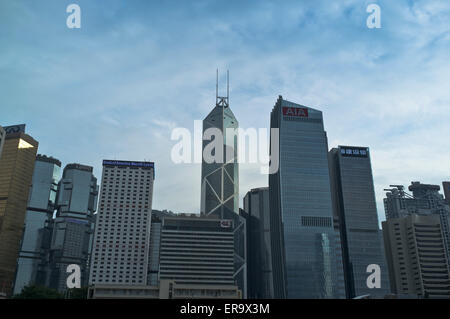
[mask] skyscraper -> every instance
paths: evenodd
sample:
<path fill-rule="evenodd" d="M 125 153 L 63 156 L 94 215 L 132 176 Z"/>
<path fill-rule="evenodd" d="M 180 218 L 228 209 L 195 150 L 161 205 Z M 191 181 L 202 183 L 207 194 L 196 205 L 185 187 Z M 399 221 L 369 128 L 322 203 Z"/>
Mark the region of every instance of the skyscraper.
<path fill-rule="evenodd" d="M 248 298 L 261 298 L 266 299 L 274 297 L 273 286 L 272 265 L 271 242 L 270 214 L 269 195 L 269 187 L 251 189 L 244 198 L 244 211 L 246 215 L 247 235 L 247 260 Z"/>
<path fill-rule="evenodd" d="M 218 94 L 218 80 L 216 87 L 216 104 L 214 108 L 203 121 L 202 171 L 201 180 L 201 205 L 200 214 L 203 216 L 209 216 L 218 218 L 222 220 L 232 220 L 232 224 L 234 240 L 234 265 L 235 279 L 242 290 L 244 299 L 246 296 L 246 259 L 245 228 L 245 218 L 239 215 L 239 178 L 238 155 L 238 134 L 237 130 L 239 125 L 237 120 L 229 106 L 229 97 L 228 72 L 227 74 L 227 97 L 220 97 Z"/>
<path fill-rule="evenodd" d="M 155 175 L 153 162 L 147 162 L 103 160 L 103 168 L 99 207 L 98 209 L 89 280 L 89 284 L 128 285 L 148 285 L 149 264 L 150 238 L 152 208 L 153 185 Z"/>
<path fill-rule="evenodd" d="M 234 214 L 239 214 L 239 182 L 237 153 L 238 149 L 238 138 L 236 130 L 239 126 L 238 122 L 230 108 L 228 94 L 227 97 L 219 97 L 216 90 L 216 104 L 214 108 L 203 121 L 203 146 L 201 188 L 201 214 L 206 216 L 214 214 L 222 218 L 229 218 Z M 205 158 L 205 153 L 209 155 L 215 158 Z M 205 140 L 205 136 L 210 138 L 212 141 Z M 216 145 L 216 148 L 209 147 Z"/>
<path fill-rule="evenodd" d="M 17 260 L 21 241 L 27 206 L 29 192 L 32 181 L 33 170 L 38 146 L 38 142 L 25 133 L 25 125 L 4 127 L 6 134 L 3 149 L 0 160 L 0 292 L 10 295 L 12 291 Z"/>
<path fill-rule="evenodd" d="M 81 275 L 81 286 L 87 286 L 88 280 L 88 268 L 94 228 L 95 219 L 94 214 L 97 204 L 98 189 L 97 180 L 93 174 L 93 167 L 79 164 L 67 164 L 64 169 L 62 178 L 58 185 L 58 191 L 56 204 L 57 208 L 56 218 L 53 221 L 53 230 L 50 250 L 49 265 L 50 268 L 48 285 L 53 288 L 64 292 L 67 288 L 67 269 L 68 265 L 75 264 L 80 267 Z"/>
<path fill-rule="evenodd" d="M 271 129 L 279 129 L 279 171 L 269 175 L 270 207 L 272 218 L 271 227 L 273 239 L 272 255 L 275 262 L 273 263 L 274 291 L 276 298 L 340 298 L 337 288 L 338 273 L 342 270 L 342 265 L 336 260 L 332 205 L 328 161 L 328 144 L 321 111 L 284 100 L 280 95 L 271 113 Z"/>
<path fill-rule="evenodd" d="M 399 218 L 390 218 L 382 223 L 383 227 L 384 240 L 390 279 L 391 288 L 394 293 L 399 294 L 403 294 L 416 295 L 423 298 L 450 298 L 450 273 L 447 261 L 446 251 L 442 234 L 441 218 L 437 214 L 421 215 L 413 213 Z"/>
<path fill-rule="evenodd" d="M 57 186 L 60 176 L 61 161 L 53 158 L 38 154 L 36 158 L 25 221 L 25 225 L 17 265 L 16 276 L 14 288 L 14 294 L 20 293 L 23 287 L 35 284 L 40 285 L 45 285 L 47 256 L 51 240 L 51 224 L 55 207 Z"/>
<path fill-rule="evenodd" d="M 388 277 L 384 254 L 382 250 L 382 239 L 379 226 L 369 149 L 366 147 L 341 146 L 333 148 L 329 153 L 331 185 L 334 208 L 334 212 L 339 221 L 344 260 L 344 270 L 346 285 L 347 297 L 352 298 L 368 294 L 383 297 L 390 292 Z M 380 265 L 381 271 L 381 288 L 369 288 L 365 282 L 368 276 L 367 267 L 372 264 Z"/>

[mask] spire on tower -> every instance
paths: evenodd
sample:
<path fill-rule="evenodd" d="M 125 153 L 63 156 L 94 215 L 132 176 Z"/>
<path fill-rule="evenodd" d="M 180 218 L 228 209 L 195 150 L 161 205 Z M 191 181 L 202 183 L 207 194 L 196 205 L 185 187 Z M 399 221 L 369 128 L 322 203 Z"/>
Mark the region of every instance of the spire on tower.
<path fill-rule="evenodd" d="M 216 69 L 216 106 L 220 106 L 225 107 L 223 108 L 229 107 L 229 72 L 227 69 L 227 95 L 224 97 L 218 95 L 218 69 Z"/>

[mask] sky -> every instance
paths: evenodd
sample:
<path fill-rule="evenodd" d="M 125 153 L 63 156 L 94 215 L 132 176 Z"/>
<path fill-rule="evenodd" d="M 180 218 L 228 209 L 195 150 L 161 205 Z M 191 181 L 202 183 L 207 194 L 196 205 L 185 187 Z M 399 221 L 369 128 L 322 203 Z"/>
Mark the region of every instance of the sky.
<path fill-rule="evenodd" d="M 188 213 L 199 213 L 201 164 L 175 164 L 171 159 L 171 149 L 178 142 L 171 140 L 171 131 L 178 126 L 193 129 L 194 120 L 202 120 L 214 106 L 216 68 L 220 73 L 220 93 L 224 94 L 226 69 L 230 70 L 230 105 L 242 128 L 269 128 L 270 113 L 279 95 L 290 101 L 322 110 L 330 148 L 340 145 L 368 146 L 370 150 L 379 218 L 385 220 L 383 205 L 384 189 L 391 184 L 409 185 L 411 181 L 437 184 L 450 179 L 450 68 L 450 2 L 446 0 L 373 0 L 235 1 L 57 0 L 0 0 L 0 126 L 27 123 L 27 133 L 39 141 L 38 153 L 58 158 L 63 164 L 78 163 L 93 166 L 95 175 L 100 179 L 103 159 L 154 161 L 156 174 L 152 208 Z M 267 186 L 268 180 L 256 164 L 240 164 L 240 200 L 251 188 Z M 66 7 L 73 2 L 81 7 L 81 29 L 68 29 Z M 381 29 L 368 29 L 366 7 L 372 3 L 378 4 L 381 10 Z"/>

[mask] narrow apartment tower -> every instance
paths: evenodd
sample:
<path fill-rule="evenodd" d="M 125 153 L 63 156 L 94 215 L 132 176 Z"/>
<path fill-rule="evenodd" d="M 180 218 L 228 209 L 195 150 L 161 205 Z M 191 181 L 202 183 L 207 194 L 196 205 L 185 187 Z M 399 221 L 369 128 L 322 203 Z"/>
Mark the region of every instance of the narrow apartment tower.
<path fill-rule="evenodd" d="M 287 101 L 280 96 L 271 112 L 271 129 L 279 129 L 279 170 L 269 176 L 272 241 L 273 270 L 275 298 L 342 298 L 337 282 L 343 265 L 337 261 L 335 250 L 335 236 L 328 164 L 328 146 L 326 133 L 324 129 L 322 111 Z"/>
<path fill-rule="evenodd" d="M 34 285 L 45 285 L 45 281 L 47 268 L 47 258 L 49 251 L 51 239 L 51 230 L 53 215 L 55 208 L 58 182 L 60 178 L 61 162 L 54 158 L 38 154 L 36 158 L 35 163 L 25 222 L 24 230 L 17 265 L 16 276 L 14 288 L 14 294 L 19 294 L 25 286 Z"/>
<path fill-rule="evenodd" d="M 49 274 L 48 283 L 49 287 L 56 289 L 61 292 L 67 291 L 67 266 L 74 264 L 80 266 L 81 278 L 81 286 L 86 288 L 88 281 L 88 268 L 94 228 L 95 218 L 94 214 L 96 210 L 97 203 L 98 189 L 97 180 L 93 174 L 93 167 L 74 163 L 66 165 L 64 169 L 62 178 L 58 184 L 57 207 L 56 217 L 53 221 L 49 263 Z"/>
<path fill-rule="evenodd" d="M 382 298 L 390 292 L 387 269 L 383 250 L 382 237 L 379 227 L 369 148 L 365 147 L 347 146 L 340 146 L 329 151 L 329 158 L 332 194 L 334 208 L 334 214 L 338 221 L 342 244 L 344 269 L 347 297 L 352 298 L 368 294 Z M 367 270 L 369 265 L 379 265 L 381 270 L 381 288 L 368 288 L 366 281 L 369 274 Z"/>
<path fill-rule="evenodd" d="M 148 284 L 149 265 L 150 237 L 152 208 L 152 201 L 154 177 L 154 162 L 103 160 L 103 168 L 99 206 L 98 210 L 92 254 L 89 285 L 144 285 Z"/>
<path fill-rule="evenodd" d="M 10 296 L 12 294 L 17 260 L 19 253 L 29 194 L 38 146 L 38 142 L 25 133 L 25 125 L 17 125 L 15 126 L 3 127 L 6 133 L 2 153 L 0 159 L 0 293 Z"/>

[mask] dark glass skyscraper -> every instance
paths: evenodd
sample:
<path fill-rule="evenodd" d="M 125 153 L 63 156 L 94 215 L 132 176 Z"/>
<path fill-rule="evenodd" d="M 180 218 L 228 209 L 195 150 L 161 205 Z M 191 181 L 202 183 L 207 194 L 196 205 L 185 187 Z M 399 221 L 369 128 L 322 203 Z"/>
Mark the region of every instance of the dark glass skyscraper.
<path fill-rule="evenodd" d="M 322 112 L 314 109 L 287 101 L 280 96 L 271 113 L 271 128 L 279 128 L 279 169 L 277 173 L 269 175 L 270 201 L 272 239 L 272 249 L 274 285 L 275 298 L 337 298 L 341 297 L 337 288 L 338 275 L 343 269 L 336 257 L 330 182 L 327 153 L 328 153 L 327 137 L 324 129 Z"/>
<path fill-rule="evenodd" d="M 382 297 L 390 292 L 382 241 L 382 234 L 379 227 L 369 149 L 365 147 L 340 146 L 331 150 L 329 154 L 332 195 L 335 215 L 338 219 L 342 243 L 345 280 L 346 284 L 347 297 L 352 298 L 368 294 Z M 381 287 L 369 289 L 366 282 L 368 275 L 367 266 L 373 264 L 379 265 L 381 269 Z"/>
<path fill-rule="evenodd" d="M 247 266 L 248 272 L 247 276 L 248 280 L 248 298 L 261 298 L 266 299 L 274 297 L 273 286 L 272 265 L 271 242 L 270 216 L 269 193 L 268 187 L 253 189 L 247 193 L 244 199 L 244 213 L 246 218 L 247 232 Z"/>
<path fill-rule="evenodd" d="M 43 155 L 37 155 L 35 163 L 27 210 L 25 220 L 25 226 L 20 249 L 17 265 L 14 292 L 16 294 L 20 293 L 23 287 L 34 284 L 41 285 L 45 284 L 46 259 L 50 245 L 51 233 L 51 224 L 55 207 L 58 179 L 59 181 L 61 163 L 59 160 Z"/>

